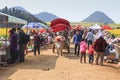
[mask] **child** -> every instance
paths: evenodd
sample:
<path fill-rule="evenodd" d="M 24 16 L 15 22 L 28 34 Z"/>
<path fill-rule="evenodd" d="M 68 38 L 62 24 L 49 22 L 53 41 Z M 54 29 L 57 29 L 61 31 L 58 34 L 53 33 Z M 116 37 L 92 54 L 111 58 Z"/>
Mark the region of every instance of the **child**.
<path fill-rule="evenodd" d="M 84 63 L 86 63 L 86 54 L 87 46 L 88 48 L 86 41 L 85 43 L 85 39 L 82 39 L 80 43 L 80 52 L 81 54 L 80 61 L 82 64 L 82 59 L 84 56 Z"/>
<path fill-rule="evenodd" d="M 94 44 L 92 44 L 89 49 L 88 51 L 89 57 L 89 63 L 93 64 L 94 58 Z"/>

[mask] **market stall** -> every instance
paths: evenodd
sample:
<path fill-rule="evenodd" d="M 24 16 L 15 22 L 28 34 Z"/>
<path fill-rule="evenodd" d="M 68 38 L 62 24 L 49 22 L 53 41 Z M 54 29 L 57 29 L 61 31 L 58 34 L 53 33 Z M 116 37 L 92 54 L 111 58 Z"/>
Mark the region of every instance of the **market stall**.
<path fill-rule="evenodd" d="M 104 58 L 105 58 L 105 62 L 106 60 L 111 60 L 112 62 L 117 61 L 118 62 L 120 60 L 120 38 L 111 39 L 111 42 L 109 41 L 109 42 L 106 48 L 106 50 L 105 50 L 105 57 Z M 113 42 L 111 43 L 111 42 Z"/>
<path fill-rule="evenodd" d="M 19 27 L 23 25 L 23 24 L 27 24 L 27 21 L 26 20 L 22 20 L 22 19 L 11 16 L 0 12 L 0 26 L 1 28 L 5 28 L 6 29 L 6 33 L 4 38 L 0 38 L 0 64 L 4 65 L 2 66 L 7 66 L 7 63 L 11 57 L 10 54 L 10 43 L 8 39 L 8 28 L 13 27 Z"/>

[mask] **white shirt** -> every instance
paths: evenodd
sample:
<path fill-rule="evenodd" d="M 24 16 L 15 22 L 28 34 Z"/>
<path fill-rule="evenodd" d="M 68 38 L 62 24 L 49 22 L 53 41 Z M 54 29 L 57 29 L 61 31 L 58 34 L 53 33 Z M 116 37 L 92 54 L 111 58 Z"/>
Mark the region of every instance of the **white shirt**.
<path fill-rule="evenodd" d="M 86 36 L 87 41 L 88 40 L 90 40 L 94 41 L 94 37 L 92 32 L 88 32 Z"/>

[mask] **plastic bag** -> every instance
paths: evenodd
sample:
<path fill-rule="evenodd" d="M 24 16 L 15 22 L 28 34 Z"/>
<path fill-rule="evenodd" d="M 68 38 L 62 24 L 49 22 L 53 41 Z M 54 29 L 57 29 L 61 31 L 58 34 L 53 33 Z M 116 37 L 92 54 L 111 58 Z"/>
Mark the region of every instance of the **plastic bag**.
<path fill-rule="evenodd" d="M 0 55 L 6 55 L 6 51 L 0 51 Z"/>

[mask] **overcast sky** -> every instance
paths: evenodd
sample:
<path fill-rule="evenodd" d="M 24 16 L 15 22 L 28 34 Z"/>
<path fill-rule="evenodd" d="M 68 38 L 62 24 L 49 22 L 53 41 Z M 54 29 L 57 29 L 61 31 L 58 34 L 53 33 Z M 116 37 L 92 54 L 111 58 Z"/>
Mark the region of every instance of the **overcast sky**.
<path fill-rule="evenodd" d="M 71 21 L 77 21 L 77 22 L 81 21 L 87 17 L 91 14 L 96 11 L 101 11 L 103 12 L 107 15 L 117 23 L 120 23 L 120 0 L 0 0 L 0 8 L 4 8 L 6 6 L 11 7 L 16 6 L 20 6 L 24 8 L 28 11 L 33 14 L 36 14 L 42 12 L 47 12 L 52 13 L 58 16 L 59 17 L 64 18 Z"/>

